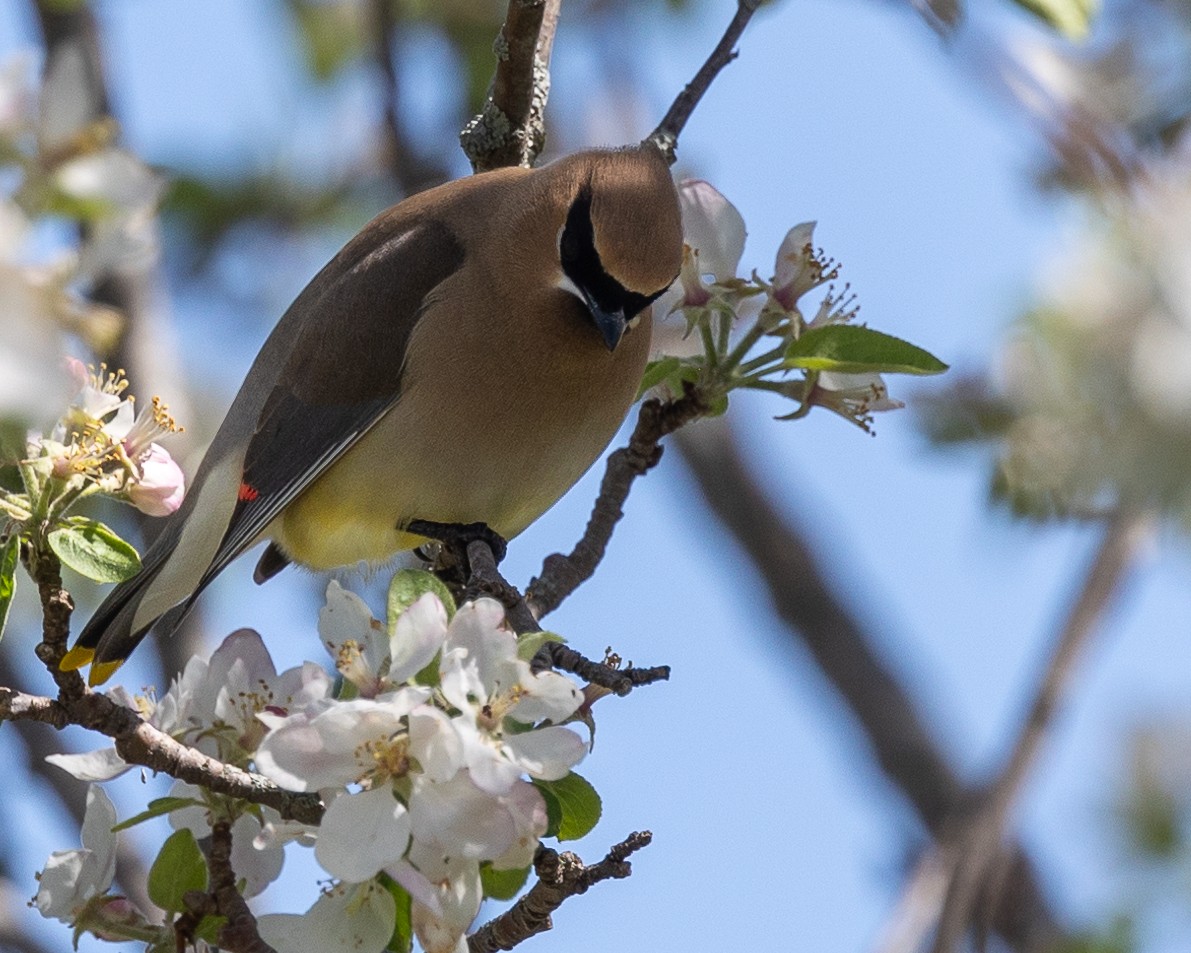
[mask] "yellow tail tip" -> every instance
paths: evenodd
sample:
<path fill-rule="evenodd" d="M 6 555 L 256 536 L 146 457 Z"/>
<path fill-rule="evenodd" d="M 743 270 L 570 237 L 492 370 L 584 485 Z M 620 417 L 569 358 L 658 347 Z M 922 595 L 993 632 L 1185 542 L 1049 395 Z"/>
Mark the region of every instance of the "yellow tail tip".
<path fill-rule="evenodd" d="M 94 656 L 94 649 L 76 645 L 67 651 L 59 664 L 59 669 L 63 671 L 75 671 L 89 664 Z"/>
<path fill-rule="evenodd" d="M 124 662 L 124 660 L 116 660 L 114 661 L 103 662 L 92 665 L 88 678 L 88 682 L 89 686 L 94 687 L 102 684 L 106 682 Z"/>

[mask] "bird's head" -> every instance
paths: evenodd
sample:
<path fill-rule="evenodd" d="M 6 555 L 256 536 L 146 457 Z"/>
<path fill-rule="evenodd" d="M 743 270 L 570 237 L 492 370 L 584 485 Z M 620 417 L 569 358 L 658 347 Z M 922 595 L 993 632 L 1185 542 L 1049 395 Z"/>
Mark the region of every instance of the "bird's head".
<path fill-rule="evenodd" d="M 683 244 L 681 218 L 676 190 L 665 161 L 656 149 L 649 145 L 617 151 L 584 153 L 569 158 L 577 174 L 565 177 L 571 183 L 565 220 L 557 235 L 560 270 L 559 287 L 577 296 L 584 304 L 609 350 L 615 349 L 626 329 L 632 327 L 640 313 L 665 291 L 676 278 L 681 265 Z"/>

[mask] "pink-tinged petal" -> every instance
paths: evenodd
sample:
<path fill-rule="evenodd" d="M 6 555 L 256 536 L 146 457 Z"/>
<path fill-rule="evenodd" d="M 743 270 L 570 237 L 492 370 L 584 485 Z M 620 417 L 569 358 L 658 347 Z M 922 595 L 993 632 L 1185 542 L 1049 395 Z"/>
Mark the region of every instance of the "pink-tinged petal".
<path fill-rule="evenodd" d="M 503 743 L 523 771 L 533 777 L 545 780 L 559 780 L 586 756 L 587 745 L 575 732 L 563 727 L 548 727 L 506 737 Z"/>
<path fill-rule="evenodd" d="M 208 663 L 207 680 L 217 688 L 230 688 L 236 692 L 255 690 L 261 681 L 271 681 L 276 675 L 274 664 L 260 634 L 251 629 L 243 628 L 230 633 L 212 655 Z"/>
<path fill-rule="evenodd" d="M 320 865 L 334 877 L 357 884 L 369 880 L 387 866 L 396 862 L 405 854 L 409 841 L 411 825 L 410 814 L 388 785 L 382 785 L 375 789 L 357 794 L 342 794 L 328 806 L 320 825 L 315 855 Z"/>
<path fill-rule="evenodd" d="M 438 845 L 446 854 L 476 860 L 488 859 L 502 855 L 515 841 L 517 832 L 512 816 L 498 801 L 472 783 L 466 772 L 460 772 L 453 780 L 442 783 L 435 783 L 421 777 L 415 779 L 410 807 L 412 828 L 418 841 Z"/>
<path fill-rule="evenodd" d="M 409 893 L 413 901 L 426 907 L 436 916 L 441 916 L 442 912 L 437 889 L 424 874 L 406 858 L 386 868 L 386 872 Z M 412 840 L 410 850 L 411 854 L 418 850 L 417 840 Z"/>
<path fill-rule="evenodd" d="M 391 662 L 389 676 L 391 682 L 400 683 L 411 678 L 428 665 L 442 648 L 448 631 L 446 610 L 436 595 L 428 592 L 422 595 L 399 616 L 390 645 Z"/>
<path fill-rule="evenodd" d="M 688 245 L 684 245 L 683 258 L 678 280 L 681 290 L 681 297 L 671 309 L 704 307 L 711 301 L 712 295 L 710 288 L 704 283 L 699 254 Z"/>
<path fill-rule="evenodd" d="M 685 243 L 698 253 L 698 269 L 700 275 L 711 274 L 716 281 L 723 282 L 735 277 L 743 252 L 747 234 L 743 218 L 737 209 L 717 190 L 704 180 L 684 180 L 678 187 Z"/>
<path fill-rule="evenodd" d="M 138 509 L 147 515 L 158 517 L 166 516 L 176 511 L 182 504 L 185 493 L 185 474 L 165 449 L 155 443 L 150 445 L 148 452 L 137 463 L 138 477 L 129 484 L 126 491 L 129 501 Z"/>
<path fill-rule="evenodd" d="M 334 682 L 322 667 L 312 662 L 306 662 L 280 674 L 273 686 L 273 699 L 271 707 L 284 712 L 306 708 L 310 705 L 330 697 L 334 689 Z"/>

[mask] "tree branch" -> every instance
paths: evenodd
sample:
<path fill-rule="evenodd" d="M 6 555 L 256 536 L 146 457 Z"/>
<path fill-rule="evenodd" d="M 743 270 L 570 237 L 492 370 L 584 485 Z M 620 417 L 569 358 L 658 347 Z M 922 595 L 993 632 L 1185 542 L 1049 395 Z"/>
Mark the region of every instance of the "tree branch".
<path fill-rule="evenodd" d="M 446 178 L 446 171 L 442 164 L 419 156 L 409 142 L 401 121 L 399 106 L 400 77 L 397 58 L 397 28 L 403 14 L 402 8 L 391 0 L 370 0 L 369 13 L 373 34 L 373 54 L 384 80 L 382 91 L 382 165 L 403 198 L 440 183 Z"/>
<path fill-rule="evenodd" d="M 210 875 L 210 888 L 208 894 L 195 897 L 187 894 L 187 902 L 193 916 L 199 919 L 207 913 L 227 917 L 227 922 L 219 931 L 220 948 L 233 953 L 278 953 L 259 936 L 256 920 L 236 885 L 236 876 L 231 864 L 232 840 L 231 822 L 222 819 L 213 825 L 208 860 Z"/>
<path fill-rule="evenodd" d="M 691 81 L 682 90 L 658 126 L 646 139 L 660 149 L 670 164 L 675 162 L 678 137 L 701 99 L 722 69 L 736 57 L 735 46 L 752 16 L 760 6 L 761 0 L 738 0 L 737 10 L 717 45 Z"/>
<path fill-rule="evenodd" d="M 683 397 L 675 401 L 646 400 L 641 406 L 636 424 L 627 446 L 619 449 L 609 456 L 598 496 L 582 537 L 569 555 L 554 553 L 545 559 L 541 575 L 531 580 L 526 592 L 526 601 L 534 616 L 539 619 L 555 609 L 584 582 L 591 577 L 605 553 L 616 524 L 622 518 L 624 505 L 635 479 L 645 474 L 659 462 L 662 452 L 660 442 L 663 438 L 706 412 L 705 402 L 696 389 L 689 388 Z"/>
<path fill-rule="evenodd" d="M 457 584 L 460 567 L 466 566 L 468 574 L 459 600 L 465 602 L 484 596 L 494 597 L 505 606 L 507 619 L 518 636 L 542 630 L 519 590 L 507 581 L 500 572 L 491 541 L 481 538 L 467 540 L 441 539 L 445 552 L 439 554 L 436 572 L 448 585 Z M 535 670 L 557 669 L 576 675 L 589 683 L 588 706 L 603 694 L 613 693 L 623 697 L 631 692 L 633 688 L 669 678 L 670 670 L 667 665 L 648 668 L 620 667 L 620 657 L 610 654 L 603 662 L 595 662 L 559 642 L 546 641 L 531 660 Z M 409 525 L 409 530 L 426 532 L 431 525 L 417 521 Z M 604 691 L 592 692 L 591 685 Z"/>
<path fill-rule="evenodd" d="M 493 953 L 510 950 L 527 939 L 552 928 L 551 914 L 568 898 L 585 892 L 594 884 L 607 879 L 624 879 L 632 874 L 628 857 L 651 842 L 652 834 L 648 831 L 634 833 L 612 848 L 602 861 L 586 867 L 578 856 L 568 852 L 560 854 L 546 847 L 539 847 L 534 863 L 538 881 L 509 910 L 485 924 L 468 938 L 469 953 Z"/>
<path fill-rule="evenodd" d="M 1111 517 L 1095 557 L 1055 641 L 1054 651 L 1035 693 L 1008 760 L 974 812 L 955 837 L 949 885 L 933 943 L 934 953 L 948 953 L 958 949 L 968 928 L 982 888 L 1000 853 L 1012 807 L 1052 728 L 1054 719 L 1069 688 L 1079 659 L 1125 581 L 1140 546 L 1149 537 L 1152 527 L 1148 514 L 1123 509 Z"/>
<path fill-rule="evenodd" d="M 489 96 L 481 112 L 466 125 L 460 136 L 463 149 L 476 172 L 511 166 L 531 167 L 542 149 L 545 139 L 544 111 L 549 92 L 549 61 L 561 0 L 509 0 L 505 22 L 495 44 L 497 65 Z"/>
<path fill-rule="evenodd" d="M 28 694 L 8 688 L 0 688 L 0 721 L 33 720 L 61 729 L 70 723 L 95 731 L 113 739 L 118 753 L 129 765 L 140 765 L 219 793 L 272 807 L 286 818 L 313 825 L 319 824 L 324 809 L 317 795 L 288 792 L 264 777 L 221 762 L 177 741 L 146 722 L 135 712 L 118 704 L 105 695 L 85 690 L 85 695 L 75 699 L 54 699 Z"/>
<path fill-rule="evenodd" d="M 935 839 L 944 838 L 950 821 L 972 798 L 929 732 L 909 695 L 872 649 L 873 638 L 834 593 L 810 545 L 797 528 L 782 515 L 754 479 L 724 421 L 709 421 L 695 431 L 682 432 L 676 441 L 709 507 L 744 549 L 770 593 L 776 613 L 789 627 L 789 635 L 801 641 L 857 720 L 883 773 L 905 795 Z M 995 909 L 994 927 L 1016 951 L 1050 950 L 1063 934 L 1040 889 L 1028 858 L 1015 848 L 1012 856 L 1014 879 Z"/>
<path fill-rule="evenodd" d="M 60 567 L 55 555 L 28 547 L 25 563 L 41 594 L 43 613 L 43 639 L 35 651 L 59 686 L 58 700 L 23 693 L 9 688 L 0 688 L 0 721 L 35 720 L 60 728 L 73 723 L 113 738 L 117 752 L 126 763 L 141 765 L 210 790 L 275 808 L 284 817 L 309 824 L 318 824 L 324 810 L 317 795 L 287 792 L 264 777 L 221 762 L 179 742 L 142 719 L 139 714 L 86 687 L 77 671 L 61 671 L 59 664 L 66 650 L 72 606 L 70 596 L 61 586 Z"/>

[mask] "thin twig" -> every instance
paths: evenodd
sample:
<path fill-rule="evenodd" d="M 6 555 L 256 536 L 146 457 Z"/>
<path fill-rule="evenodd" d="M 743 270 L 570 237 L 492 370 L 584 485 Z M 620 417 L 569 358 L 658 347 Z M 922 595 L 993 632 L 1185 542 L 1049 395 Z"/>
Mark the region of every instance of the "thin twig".
<path fill-rule="evenodd" d="M 236 885 L 236 876 L 231 864 L 232 840 L 232 826 L 230 821 L 222 820 L 213 824 L 207 860 L 210 877 L 208 891 L 188 891 L 183 899 L 187 909 L 173 924 L 179 950 L 186 946 L 195 945 L 195 932 L 206 917 L 222 917 L 226 922 L 219 929 L 219 948 L 233 953 L 278 953 L 260 936 L 256 919 Z"/>
<path fill-rule="evenodd" d="M 499 571 L 496 557 L 489 543 L 482 540 L 472 540 L 467 547 L 467 562 L 470 572 L 464 599 L 472 598 L 480 594 L 490 595 L 499 600 L 506 607 L 507 617 L 515 632 L 519 635 L 540 630 L 540 626 L 528 607 L 524 597 L 517 588 L 508 582 Z"/>
<path fill-rule="evenodd" d="M 933 943 L 934 953 L 950 953 L 958 948 L 972 920 L 973 912 L 990 869 L 999 856 L 1012 808 L 1052 728 L 1056 714 L 1069 688 L 1079 659 L 1126 580 L 1138 550 L 1151 532 L 1151 520 L 1147 514 L 1123 508 L 1112 517 L 1075 601 L 1057 635 L 1054 651 L 1038 686 L 1008 760 L 956 840 L 955 865 Z"/>
<path fill-rule="evenodd" d="M 623 697 L 630 693 L 633 688 L 670 678 L 670 666 L 658 666 L 647 668 L 629 667 L 621 668 L 619 658 L 614 656 L 602 662 L 592 661 L 569 647 L 553 640 L 542 645 L 532 661 L 535 670 L 555 669 L 576 675 L 592 685 Z M 498 599 L 506 608 L 507 618 L 518 635 L 542 630 L 518 589 L 507 581 L 500 572 L 490 543 L 483 539 L 473 539 L 467 543 L 466 558 L 469 574 L 462 598 L 466 601 L 485 595 Z"/>
<path fill-rule="evenodd" d="M 536 618 L 541 618 L 556 608 L 585 581 L 591 577 L 604 555 L 617 522 L 622 518 L 624 505 L 635 479 L 645 474 L 660 461 L 662 450 L 660 442 L 663 438 L 706 412 L 705 401 L 695 389 L 689 389 L 682 398 L 672 401 L 646 400 L 641 406 L 636 424 L 628 444 L 609 456 L 598 496 L 582 537 L 569 555 L 554 553 L 545 559 L 541 575 L 531 581 L 526 591 L 526 602 Z"/>
<path fill-rule="evenodd" d="M 697 105 L 720 71 L 736 57 L 735 46 L 752 16 L 760 6 L 761 0 L 738 0 L 737 10 L 716 47 L 693 78 L 677 97 L 658 126 L 646 139 L 660 149 L 669 163 L 673 164 L 676 159 L 677 139 Z"/>
<path fill-rule="evenodd" d="M 875 639 L 840 599 L 810 542 L 770 499 L 749 469 L 725 421 L 715 420 L 679 434 L 675 440 L 711 509 L 744 550 L 768 590 L 776 613 L 788 625 L 787 634 L 802 643 L 851 712 L 868 741 L 876 761 L 891 783 L 907 798 L 935 839 L 944 838 L 949 821 L 972 797 L 922 719 L 910 695 L 874 649 Z M 1063 934 L 1044 897 L 1028 857 L 1014 847 L 1011 885 L 995 908 L 994 928 L 1018 953 L 1048 951 L 1058 944 Z"/>
<path fill-rule="evenodd" d="M 583 893 L 596 883 L 609 879 L 622 879 L 632 875 L 628 857 L 651 842 L 652 834 L 647 831 L 632 833 L 623 841 L 612 848 L 602 861 L 588 867 L 573 853 L 560 853 L 540 846 L 534 864 L 538 880 L 509 910 L 485 924 L 468 938 L 469 953 L 493 953 L 510 950 L 527 939 L 552 928 L 552 915 L 567 898 Z"/>
<path fill-rule="evenodd" d="M 510 166 L 531 167 L 545 142 L 544 112 L 549 90 L 549 59 L 561 0 L 509 0 L 506 19 L 495 45 L 497 65 L 490 93 L 481 112 L 466 125 L 460 136 L 463 149 L 476 172 Z"/>
<path fill-rule="evenodd" d="M 670 667 L 665 665 L 646 668 L 629 666 L 622 668 L 612 662 L 595 662 L 560 642 L 546 642 L 533 659 L 534 666 L 568 672 L 577 676 L 592 685 L 598 686 L 622 697 L 628 695 L 633 688 L 670 679 Z"/>
<path fill-rule="evenodd" d="M 422 157 L 413 147 L 402 125 L 399 101 L 398 27 L 404 14 L 401 5 L 388 0 L 371 0 L 368 11 L 373 33 L 373 55 L 383 78 L 381 102 L 382 116 L 382 166 L 403 198 L 442 182 L 446 177 L 446 169 L 439 163 Z"/>

